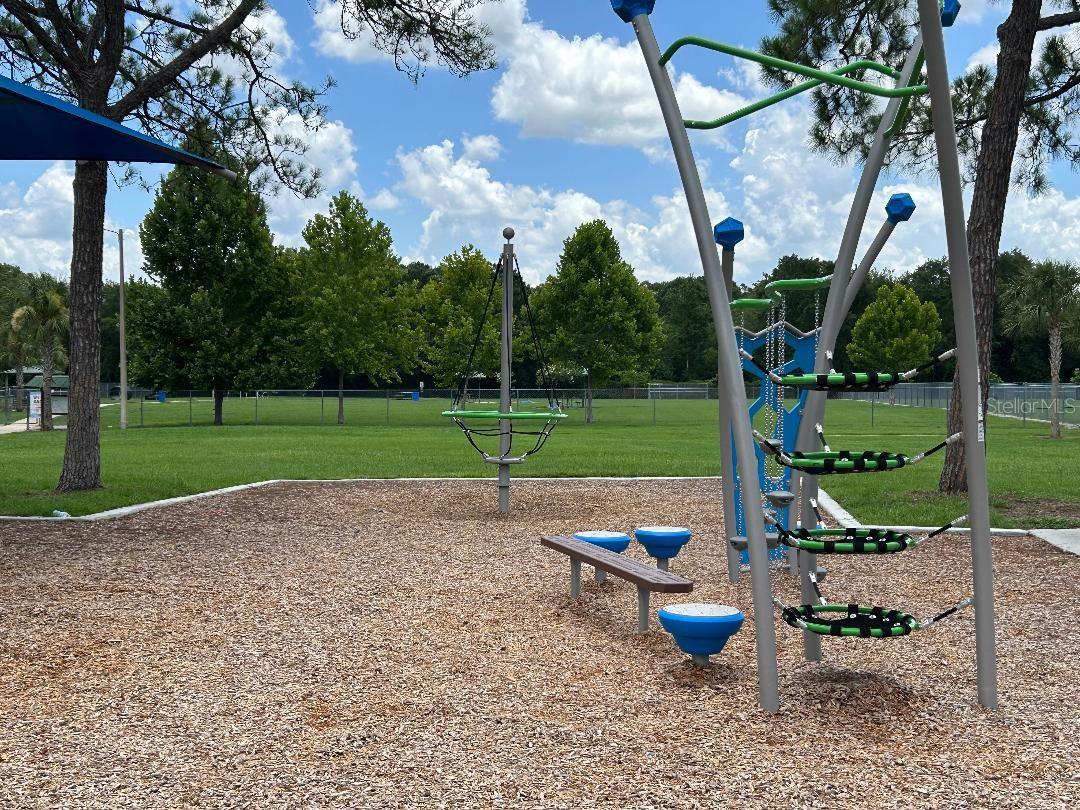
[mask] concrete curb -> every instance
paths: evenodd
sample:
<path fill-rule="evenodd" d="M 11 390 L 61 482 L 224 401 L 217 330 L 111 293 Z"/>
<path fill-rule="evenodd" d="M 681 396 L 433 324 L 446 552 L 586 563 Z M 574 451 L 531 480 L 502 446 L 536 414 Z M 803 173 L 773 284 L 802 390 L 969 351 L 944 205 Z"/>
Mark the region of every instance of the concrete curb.
<path fill-rule="evenodd" d="M 493 478 L 465 477 L 424 477 L 420 478 L 363 478 L 341 479 L 273 479 L 246 484 L 236 485 L 205 492 L 137 504 L 82 516 L 0 516 L 0 522 L 96 522 L 119 518 L 149 510 L 279 484 L 310 484 L 314 485 L 360 483 L 429 482 L 471 482 L 491 484 L 497 481 Z M 591 477 L 561 478 L 518 477 L 514 481 L 555 481 L 564 482 L 587 481 L 645 481 L 720 480 L 718 476 L 681 476 L 605 477 Z"/>
<path fill-rule="evenodd" d="M 314 485 L 359 483 L 432 482 L 468 482 L 490 485 L 496 481 L 492 478 L 432 478 L 397 478 L 309 479 L 273 479 L 123 507 L 83 516 L 0 516 L 0 522 L 98 522 L 120 518 L 150 510 L 278 484 L 309 484 Z M 1037 529 L 1033 530 L 991 528 L 992 535 L 1020 537 L 1030 534 L 1068 553 L 1080 556 L 1080 529 L 1064 530 Z M 560 478 L 521 477 L 514 480 L 551 482 L 602 481 L 614 482 L 647 481 L 720 480 L 718 476 L 665 476 L 613 477 L 598 476 L 594 477 Z M 864 527 L 859 521 L 823 490 L 819 490 L 819 503 L 822 509 L 841 526 Z M 872 528 L 884 528 L 915 534 L 928 533 L 939 527 L 897 526 L 872 526 Z M 956 528 L 954 532 L 959 534 L 971 532 L 966 528 Z"/>

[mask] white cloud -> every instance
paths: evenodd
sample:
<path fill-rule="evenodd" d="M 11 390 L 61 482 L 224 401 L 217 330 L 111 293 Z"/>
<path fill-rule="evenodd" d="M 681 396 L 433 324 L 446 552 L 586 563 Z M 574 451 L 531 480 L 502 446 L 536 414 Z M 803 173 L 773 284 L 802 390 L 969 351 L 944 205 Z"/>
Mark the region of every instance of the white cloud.
<path fill-rule="evenodd" d="M 74 167 L 72 163 L 58 161 L 52 164 L 23 191 L 12 181 L 0 187 L 0 261 L 17 265 L 27 272 L 47 272 L 59 278 L 68 278 L 70 270 L 73 211 L 73 191 Z M 137 229 L 126 229 L 125 234 L 125 269 L 130 276 L 138 275 L 143 262 Z M 117 236 L 107 231 L 104 235 L 103 258 L 104 278 L 114 281 L 119 278 Z M 115 231 L 119 224 L 107 217 L 105 227 Z"/>
<path fill-rule="evenodd" d="M 1000 44 L 997 40 L 993 40 L 980 48 L 969 57 L 966 67 L 967 72 L 978 66 L 987 66 L 992 68 L 996 66 L 997 57 L 1000 50 Z"/>
<path fill-rule="evenodd" d="M 388 62 L 392 60 L 391 56 L 375 46 L 371 32 L 365 29 L 355 38 L 346 37 L 342 30 L 342 10 L 338 0 L 317 0 L 313 12 L 313 20 L 316 31 L 313 47 L 324 56 L 343 59 L 351 63 Z M 497 55 L 512 51 L 526 12 L 524 0 L 501 0 L 482 4 L 473 11 L 472 17 L 479 23 L 488 27 Z M 354 31 L 356 27 L 350 19 L 348 28 Z"/>
<path fill-rule="evenodd" d="M 480 158 L 448 140 L 397 155 L 403 177 L 396 190 L 412 198 L 429 211 L 422 228 L 422 236 L 411 252 L 431 263 L 468 242 L 489 250 L 499 242 L 498 235 L 507 224 L 515 227 L 521 264 L 529 281 L 539 281 L 554 271 L 563 242 L 580 224 L 600 217 L 606 220 L 621 243 L 625 259 L 634 266 L 640 279 L 662 279 L 700 271 L 686 204 L 681 191 L 652 199 L 652 211 L 646 212 L 621 200 L 600 201 L 573 189 L 553 190 L 498 181 Z M 721 194 L 709 191 L 709 202 L 716 211 L 728 207 Z"/>
<path fill-rule="evenodd" d="M 340 121 L 324 122 L 315 131 L 307 132 L 299 115 L 290 115 L 279 118 L 275 128 L 283 134 L 296 136 L 307 142 L 308 149 L 303 159 L 307 165 L 321 170 L 324 192 L 314 199 L 302 199 L 285 190 L 269 200 L 269 225 L 285 244 L 296 245 L 300 243 L 300 232 L 308 220 L 316 213 L 326 211 L 331 197 L 343 188 L 362 198 L 364 193 L 357 181 L 358 165 L 355 158 L 356 148 L 351 130 Z"/>
<path fill-rule="evenodd" d="M 481 162 L 497 160 L 501 156 L 502 150 L 502 144 L 496 136 L 490 135 L 480 135 L 475 137 L 464 136 L 462 140 L 463 146 L 463 156 L 467 159 Z"/>
<path fill-rule="evenodd" d="M 597 35 L 569 39 L 522 18 L 514 49 L 493 92 L 492 107 L 497 119 L 518 124 L 523 137 L 561 138 L 589 144 L 628 145 L 646 149 L 665 137 L 663 119 L 637 42 L 624 43 Z M 685 115 L 690 118 L 712 119 L 743 106 L 747 101 L 737 93 L 708 86 L 691 74 L 674 72 L 674 85 Z"/>
<path fill-rule="evenodd" d="M 401 200 L 389 189 L 383 188 L 374 195 L 367 198 L 366 203 L 369 209 L 378 211 L 391 210 L 398 208 L 401 204 Z"/>

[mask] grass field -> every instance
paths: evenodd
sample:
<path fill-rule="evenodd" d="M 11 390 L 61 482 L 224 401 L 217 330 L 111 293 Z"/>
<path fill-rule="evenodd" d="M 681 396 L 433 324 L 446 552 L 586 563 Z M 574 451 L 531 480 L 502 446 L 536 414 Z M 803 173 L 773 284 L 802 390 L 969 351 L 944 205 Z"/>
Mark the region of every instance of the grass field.
<path fill-rule="evenodd" d="M 129 504 L 270 478 L 486 477 L 495 469 L 482 463 L 457 430 L 439 416 L 447 400 L 387 401 L 384 397 L 347 400 L 345 427 L 333 424 L 336 402 L 325 400 L 325 426 L 319 426 L 319 398 L 260 398 L 255 427 L 255 398 L 227 400 L 224 428 L 202 427 L 212 417 L 210 400 L 133 403 L 130 421 L 163 428 L 118 431 L 118 406 L 103 407 L 102 465 L 105 488 L 96 492 L 60 495 L 53 491 L 63 454 L 64 432 L 0 435 L 0 515 L 47 515 L 57 509 L 78 515 Z M 515 470 L 515 474 L 545 477 L 715 475 L 719 467 L 715 400 L 598 400 L 595 425 L 585 425 L 580 409 L 558 428 L 545 451 Z M 1080 527 L 1080 483 L 1068 472 L 1080 452 L 1080 431 L 1070 431 L 1059 443 L 1045 439 L 1046 425 L 993 417 L 989 441 L 993 522 L 1001 527 Z M 942 458 L 936 456 L 919 466 L 891 473 L 825 477 L 822 485 L 863 522 L 941 524 L 965 511 L 963 499 L 943 498 L 934 492 Z M 836 401 L 829 404 L 828 435 L 834 448 L 891 450 L 915 454 L 943 438 L 945 413 L 939 409 L 875 406 L 860 402 Z M 189 408 L 195 427 L 187 427 Z"/>

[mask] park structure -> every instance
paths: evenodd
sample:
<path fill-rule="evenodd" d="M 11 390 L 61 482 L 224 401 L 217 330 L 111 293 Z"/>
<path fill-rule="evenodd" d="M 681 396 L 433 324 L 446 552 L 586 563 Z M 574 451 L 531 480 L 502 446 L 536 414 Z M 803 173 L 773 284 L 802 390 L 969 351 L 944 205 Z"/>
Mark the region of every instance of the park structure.
<path fill-rule="evenodd" d="M 725 534 L 730 545 L 729 572 L 737 577 L 733 556 L 740 544 L 749 554 L 756 636 L 759 704 L 769 712 L 779 709 L 778 671 L 773 608 L 779 608 L 785 621 L 803 631 L 805 659 L 821 661 L 821 635 L 893 637 L 929 627 L 968 604 L 974 604 L 979 703 L 995 708 L 997 700 L 992 567 L 985 448 L 973 300 L 964 205 L 943 29 L 952 25 L 960 9 L 957 0 L 917 0 L 919 32 L 901 70 L 864 60 L 829 72 L 695 36 L 682 37 L 661 53 L 650 19 L 657 0 L 612 0 L 612 7 L 624 22 L 632 24 L 658 99 L 685 192 L 708 291 L 719 349 L 718 371 Z M 805 397 L 793 451 L 753 429 L 745 398 L 742 363 L 731 305 L 735 245 L 742 236 L 737 221 L 713 227 L 687 129 L 712 130 L 823 84 L 838 85 L 888 100 L 865 161 L 830 278 L 823 317 L 815 337 L 814 366 L 789 375 L 783 352 L 776 367 L 763 369 L 767 379 L 797 388 Z M 879 391 L 903 380 L 906 372 L 867 371 L 854 376 L 834 373 L 831 360 L 839 329 L 865 275 L 855 263 L 860 237 L 891 141 L 908 114 L 914 96 L 928 96 L 934 130 L 949 260 L 957 344 L 955 355 L 962 398 L 963 431 L 913 457 L 876 450 L 832 450 L 825 441 L 823 425 L 827 392 L 858 387 Z M 817 509 L 817 475 L 885 473 L 914 463 L 956 441 L 964 443 L 968 485 L 968 519 L 971 529 L 973 595 L 922 623 L 906 613 L 873 606 L 827 604 L 817 581 L 817 553 L 891 553 L 913 547 L 913 543 L 866 536 L 845 544 L 808 537 L 801 545 L 787 526 L 779 526 L 797 555 L 802 606 L 786 606 L 773 596 L 769 575 L 766 518 L 774 530 L 778 521 L 765 507 L 797 508 L 800 525 L 821 529 Z M 693 46 L 752 61 L 803 77 L 805 81 L 771 97 L 712 121 L 684 120 L 666 66 L 681 49 Z M 763 497 L 758 452 L 763 450 L 791 472 L 790 484 L 798 493 L 798 504 L 771 503 Z M 894 83 L 870 83 L 848 75 L 862 70 L 877 73 Z M 870 263 L 892 231 L 888 227 L 869 250 Z M 911 214 L 906 205 L 894 206 L 889 225 Z M 736 525 L 736 477 L 744 526 Z M 925 66 L 926 84 L 918 84 Z"/>

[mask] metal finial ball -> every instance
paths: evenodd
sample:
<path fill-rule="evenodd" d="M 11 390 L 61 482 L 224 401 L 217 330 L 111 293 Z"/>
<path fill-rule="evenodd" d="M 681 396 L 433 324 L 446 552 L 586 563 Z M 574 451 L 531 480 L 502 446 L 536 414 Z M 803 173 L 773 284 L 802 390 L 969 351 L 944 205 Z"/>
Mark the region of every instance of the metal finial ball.
<path fill-rule="evenodd" d="M 512 240 L 515 235 L 514 229 L 510 227 L 505 227 L 502 234 L 507 241 Z"/>

